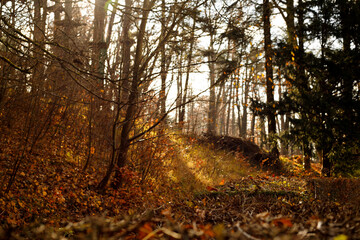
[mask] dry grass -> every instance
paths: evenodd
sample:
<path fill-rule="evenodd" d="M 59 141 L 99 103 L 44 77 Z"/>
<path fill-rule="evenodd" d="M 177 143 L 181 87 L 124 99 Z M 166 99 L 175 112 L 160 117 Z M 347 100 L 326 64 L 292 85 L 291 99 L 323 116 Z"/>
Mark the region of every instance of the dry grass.
<path fill-rule="evenodd" d="M 202 191 L 207 186 L 214 186 L 232 179 L 237 179 L 244 176 L 255 174 L 256 170 L 252 168 L 241 154 L 236 154 L 223 150 L 214 150 L 211 146 L 197 143 L 195 139 L 178 135 L 174 135 L 170 138 L 174 143 L 176 154 L 169 162 L 170 171 L 169 176 L 172 180 L 180 184 L 184 191 L 188 193 Z"/>

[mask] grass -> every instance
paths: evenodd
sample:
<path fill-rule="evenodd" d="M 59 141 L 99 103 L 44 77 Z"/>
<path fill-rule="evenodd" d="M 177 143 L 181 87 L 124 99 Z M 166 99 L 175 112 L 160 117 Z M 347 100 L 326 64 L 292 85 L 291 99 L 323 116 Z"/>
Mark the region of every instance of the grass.
<path fill-rule="evenodd" d="M 224 150 L 217 150 L 208 145 L 200 144 L 193 139 L 192 138 L 179 135 L 172 135 L 171 140 L 175 146 L 176 156 L 168 162 L 170 169 L 169 174 L 169 178 L 181 185 L 184 191 L 194 193 L 204 190 L 208 186 L 213 186 L 221 184 L 229 180 L 255 174 L 255 170 L 247 163 L 243 156 L 239 154 L 230 153 Z"/>

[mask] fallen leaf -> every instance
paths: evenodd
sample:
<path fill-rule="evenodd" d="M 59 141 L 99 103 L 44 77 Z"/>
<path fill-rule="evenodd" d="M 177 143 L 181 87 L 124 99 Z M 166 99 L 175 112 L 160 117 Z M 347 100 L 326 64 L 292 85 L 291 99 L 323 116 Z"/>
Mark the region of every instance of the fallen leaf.
<path fill-rule="evenodd" d="M 333 240 L 347 240 L 348 238 L 346 235 L 342 234 L 339 235 L 334 237 Z"/>
<path fill-rule="evenodd" d="M 275 226 L 280 227 L 284 226 L 287 227 L 292 227 L 293 225 L 290 219 L 288 218 L 280 218 L 278 219 L 274 219 L 272 222 Z"/>
<path fill-rule="evenodd" d="M 210 186 L 208 186 L 205 188 L 209 191 L 217 191 L 219 190 L 215 188 Z"/>

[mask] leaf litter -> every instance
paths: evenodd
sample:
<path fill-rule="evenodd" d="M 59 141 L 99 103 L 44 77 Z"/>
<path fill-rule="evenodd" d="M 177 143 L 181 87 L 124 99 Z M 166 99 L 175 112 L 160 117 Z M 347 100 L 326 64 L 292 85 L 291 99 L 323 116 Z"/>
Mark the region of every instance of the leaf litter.
<path fill-rule="evenodd" d="M 21 181 L 17 182 L 15 191 L 0 197 L 1 212 L 0 239 L 333 239 L 337 240 L 352 239 L 360 239 L 360 220 L 359 205 L 348 202 L 342 202 L 332 198 L 326 194 L 316 196 L 315 184 L 308 184 L 319 175 L 315 172 L 303 172 L 296 164 L 292 164 L 293 168 L 282 174 L 272 171 L 268 168 L 254 170 L 249 168 L 249 175 L 243 174 L 235 179 L 224 178 L 211 185 L 203 185 L 191 192 L 175 194 L 182 187 L 177 184 L 166 185 L 173 190 L 166 192 L 156 192 L 155 186 L 142 186 L 132 178 L 131 188 L 110 191 L 100 194 L 93 189 L 98 180 L 91 171 L 81 174 L 72 164 L 59 166 L 51 161 L 37 159 L 20 171 Z M 235 151 L 236 158 L 245 156 Z M 147 198 L 154 200 L 150 203 L 144 204 Z M 207 144 L 192 140 L 192 144 Z M 321 183 L 326 181 L 320 179 L 317 183 Z M 185 151 L 192 151 L 191 146 Z"/>

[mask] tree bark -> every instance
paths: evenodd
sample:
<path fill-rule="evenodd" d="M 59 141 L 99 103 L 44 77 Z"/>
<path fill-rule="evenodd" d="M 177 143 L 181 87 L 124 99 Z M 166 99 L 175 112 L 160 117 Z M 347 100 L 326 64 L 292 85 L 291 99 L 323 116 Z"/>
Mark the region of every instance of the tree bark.
<path fill-rule="evenodd" d="M 166 61 L 166 52 L 165 45 L 164 43 L 161 47 L 161 81 L 160 100 L 160 112 L 161 116 L 165 115 L 166 111 L 166 80 L 167 76 Z M 165 5 L 165 0 L 162 0 L 162 19 L 161 28 L 163 38 L 165 34 L 166 27 L 165 10 L 166 12 Z"/>
<path fill-rule="evenodd" d="M 348 126 L 348 132 L 346 135 L 350 136 L 351 132 L 354 128 L 349 126 L 353 126 L 354 118 L 353 105 L 354 107 L 353 99 L 353 95 L 354 77 L 352 68 L 357 68 L 358 66 L 351 61 L 347 61 L 344 65 L 344 70 L 342 73 L 343 96 L 344 108 L 344 114 L 345 118 L 344 120 Z M 350 27 L 353 25 L 351 19 L 352 17 L 350 13 L 351 4 L 356 4 L 351 1 L 343 0 L 338 0 L 338 4 L 340 9 L 341 33 L 341 36 L 343 40 L 343 49 L 345 60 L 350 59 L 351 55 L 351 31 Z M 349 139 L 346 136 L 345 139 Z M 350 139 L 346 141 L 351 141 Z"/>
<path fill-rule="evenodd" d="M 143 46 L 145 33 L 149 12 L 154 4 L 155 0 L 150 1 L 148 0 L 144 0 L 143 7 L 143 14 L 140 25 L 139 31 L 137 37 L 137 43 L 133 71 L 133 81 L 132 79 L 130 94 L 127 102 L 128 106 L 125 117 L 123 126 L 121 130 L 119 151 L 116 162 L 116 167 L 115 176 L 111 186 L 116 189 L 121 185 L 123 180 L 121 172 L 121 168 L 125 166 L 127 159 L 128 152 L 130 144 L 129 135 L 134 123 L 136 111 L 138 97 L 139 91 L 139 86 L 141 75 L 140 71 L 142 62 L 143 52 Z"/>
<path fill-rule="evenodd" d="M 209 63 L 210 77 L 209 75 L 210 81 L 210 93 L 209 102 L 208 123 L 208 134 L 213 135 L 217 134 L 216 133 L 216 120 L 217 118 L 215 100 L 215 85 L 214 87 L 215 81 L 215 61 L 213 45 L 214 41 L 214 37 L 213 34 L 210 34 L 210 48 Z"/>
<path fill-rule="evenodd" d="M 195 39 L 194 34 L 195 34 L 195 30 L 196 22 L 195 17 L 193 20 L 193 24 L 191 30 L 191 35 L 190 46 L 188 56 L 188 64 L 186 72 L 185 85 L 183 91 L 183 96 L 180 114 L 179 117 L 180 128 L 182 129 L 184 124 L 185 118 L 186 107 L 187 97 L 188 87 L 190 75 L 192 61 L 193 55 L 193 51 Z"/>
<path fill-rule="evenodd" d="M 310 170 L 311 168 L 311 160 L 312 150 L 309 143 L 306 141 L 304 141 L 303 144 L 304 160 L 304 169 L 306 170 Z"/>
<path fill-rule="evenodd" d="M 45 69 L 44 64 L 44 54 L 42 49 L 44 49 L 45 30 L 47 11 L 46 12 L 47 7 L 46 6 L 47 2 L 44 0 L 34 0 L 34 25 L 33 36 L 34 42 L 39 46 L 34 46 L 34 58 L 37 62 L 32 76 L 32 87 L 31 91 L 34 92 L 38 91 L 41 85 L 43 85 L 43 79 Z"/>
<path fill-rule="evenodd" d="M 96 74 L 99 78 L 99 84 L 102 85 L 102 79 L 104 75 L 105 62 L 106 52 L 106 45 L 104 37 L 105 31 L 105 20 L 106 12 L 105 8 L 106 0 L 96 0 L 95 3 L 94 16 L 94 20 L 93 43 L 93 48 L 92 61 L 93 69 Z"/>
<path fill-rule="evenodd" d="M 250 85 L 247 75 L 245 81 L 244 86 L 244 92 L 243 109 L 242 119 L 241 128 L 241 136 L 244 138 L 248 137 L 247 136 L 247 123 L 248 111 L 247 113 L 248 108 L 248 104 L 249 86 Z"/>
<path fill-rule="evenodd" d="M 269 107 L 268 116 L 267 114 L 268 122 L 268 130 L 269 136 L 276 134 L 276 129 L 275 110 L 273 106 L 274 104 L 274 92 L 273 94 L 274 89 L 273 74 L 272 63 L 273 53 L 272 48 L 271 31 L 270 33 L 271 27 L 270 22 L 271 10 L 269 0 L 263 0 L 263 17 L 264 39 L 265 60 L 266 82 L 266 89 L 267 103 Z M 272 152 L 278 145 L 274 142 L 272 142 Z"/>
<path fill-rule="evenodd" d="M 132 42 L 130 38 L 129 34 L 131 23 L 132 4 L 132 0 L 126 0 L 125 3 L 125 12 L 123 17 L 122 34 L 122 68 L 121 77 L 120 75 L 121 80 L 120 85 L 121 83 L 120 92 L 120 100 L 119 98 L 120 103 L 124 104 L 128 100 L 130 89 L 130 79 L 129 81 L 130 74 L 131 52 L 131 48 Z"/>
<path fill-rule="evenodd" d="M 231 108 L 233 96 L 232 94 L 233 90 L 233 85 L 231 80 L 230 84 L 228 92 L 229 90 L 229 98 L 227 104 L 227 110 L 228 108 L 227 113 L 225 129 L 225 135 L 227 136 L 229 135 L 230 119 Z M 225 108 L 226 110 L 226 107 Z"/>

